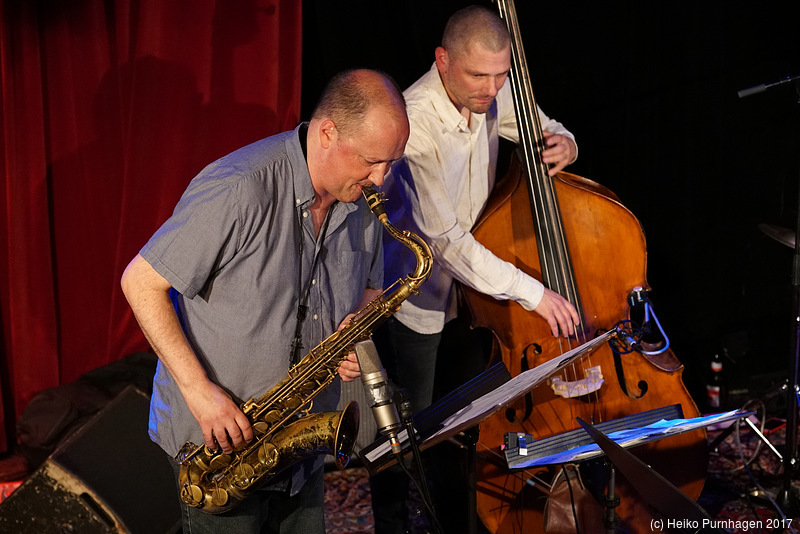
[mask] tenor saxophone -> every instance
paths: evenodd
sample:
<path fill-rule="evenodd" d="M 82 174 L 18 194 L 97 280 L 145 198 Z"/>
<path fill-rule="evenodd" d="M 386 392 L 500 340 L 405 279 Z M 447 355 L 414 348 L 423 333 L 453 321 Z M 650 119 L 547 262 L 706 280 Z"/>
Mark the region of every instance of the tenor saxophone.
<path fill-rule="evenodd" d="M 313 455 L 332 454 L 339 469 L 347 465 L 358 432 L 359 416 L 357 403 L 351 401 L 343 411 L 310 414 L 313 399 L 335 379 L 339 366 L 356 343 L 367 339 L 381 323 L 399 309 L 402 302 L 417 291 L 430 274 L 433 260 L 428 245 L 413 232 L 397 230 L 389 221 L 385 211 L 383 195 L 365 187 L 362 191 L 370 209 L 392 237 L 411 249 L 417 262 L 414 272 L 396 282 L 354 315 L 345 327 L 326 338 L 288 371 L 288 375 L 263 395 L 243 403 L 240 407 L 249 420 L 254 432 L 253 440 L 240 449 L 228 454 L 186 442 L 174 459 L 180 464 L 179 481 L 182 502 L 210 513 L 221 513 L 230 509 L 286 468 Z"/>

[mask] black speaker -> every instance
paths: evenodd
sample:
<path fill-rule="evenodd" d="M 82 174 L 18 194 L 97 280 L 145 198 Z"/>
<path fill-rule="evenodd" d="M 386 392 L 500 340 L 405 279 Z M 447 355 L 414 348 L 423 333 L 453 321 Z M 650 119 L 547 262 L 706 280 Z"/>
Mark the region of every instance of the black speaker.
<path fill-rule="evenodd" d="M 0 533 L 40 533 L 68 534 L 120 533 L 143 534 L 175 533 L 180 531 L 180 512 L 174 475 L 168 464 L 166 454 L 147 437 L 149 397 L 135 387 L 128 387 L 96 415 L 61 444 L 40 467 L 0 504 Z"/>

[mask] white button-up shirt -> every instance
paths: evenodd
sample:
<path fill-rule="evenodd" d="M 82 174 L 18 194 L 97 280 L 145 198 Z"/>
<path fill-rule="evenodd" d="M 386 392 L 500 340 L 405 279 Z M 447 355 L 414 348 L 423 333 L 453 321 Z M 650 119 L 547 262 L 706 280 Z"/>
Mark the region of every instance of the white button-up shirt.
<path fill-rule="evenodd" d="M 435 64 L 430 70 L 404 92 L 411 129 L 404 156 L 394 164 L 382 187 L 387 196 L 386 209 L 393 224 L 398 228 L 415 232 L 430 246 L 434 255 L 434 264 L 430 279 L 422 286 L 420 295 L 411 296 L 394 316 L 405 325 L 418 333 L 439 333 L 446 322 L 456 316 L 455 293 L 452 289 L 454 278 L 480 292 L 496 298 L 516 301 L 527 310 L 535 309 L 545 292 L 542 284 L 513 265 L 500 259 L 475 240 L 470 231 L 484 208 L 495 181 L 499 136 L 517 142 L 519 138 L 510 84 L 505 83 L 487 114 L 472 114 L 469 122 L 458 111 L 447 95 Z M 390 238 L 384 238 L 386 285 L 414 271 L 414 257 L 401 244 Z M 543 129 L 575 139 L 561 124 L 548 118 L 539 110 Z"/>

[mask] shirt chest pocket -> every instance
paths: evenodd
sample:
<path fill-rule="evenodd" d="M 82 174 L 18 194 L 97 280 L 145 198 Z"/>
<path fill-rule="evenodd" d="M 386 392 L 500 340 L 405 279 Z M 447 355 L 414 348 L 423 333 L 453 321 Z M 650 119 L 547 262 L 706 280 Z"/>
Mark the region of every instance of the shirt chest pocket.
<path fill-rule="evenodd" d="M 367 286 L 370 269 L 371 255 L 365 251 L 350 251 L 337 251 L 335 261 L 329 263 L 328 272 L 334 317 L 338 320 L 345 315 L 355 311 Z"/>
<path fill-rule="evenodd" d="M 367 284 L 367 278 L 371 267 L 370 262 L 371 257 L 369 253 L 365 251 L 360 251 L 347 250 L 343 251 L 338 251 L 336 255 L 336 272 L 331 274 L 331 282 L 334 284 L 343 284 L 356 287 L 360 297 Z"/>

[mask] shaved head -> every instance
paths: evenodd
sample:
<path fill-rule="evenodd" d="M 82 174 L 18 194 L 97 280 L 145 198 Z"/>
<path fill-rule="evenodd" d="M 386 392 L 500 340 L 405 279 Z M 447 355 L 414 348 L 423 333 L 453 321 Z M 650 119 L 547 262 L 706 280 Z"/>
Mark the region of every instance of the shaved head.
<path fill-rule="evenodd" d="M 481 6 L 469 6 L 454 13 L 446 24 L 442 39 L 442 45 L 451 55 L 460 56 L 468 52 L 471 46 L 478 44 L 490 52 L 500 52 L 510 45 L 510 39 L 506 25 L 497 13 Z"/>

